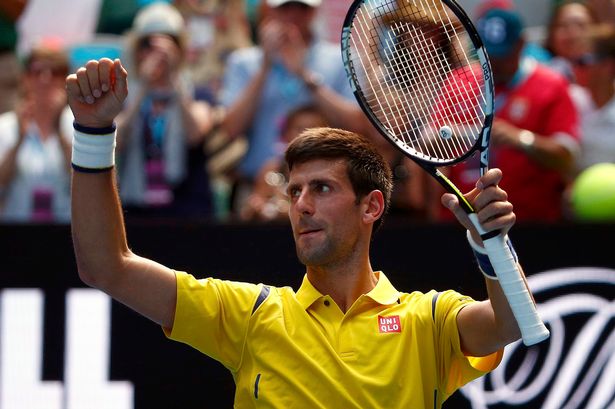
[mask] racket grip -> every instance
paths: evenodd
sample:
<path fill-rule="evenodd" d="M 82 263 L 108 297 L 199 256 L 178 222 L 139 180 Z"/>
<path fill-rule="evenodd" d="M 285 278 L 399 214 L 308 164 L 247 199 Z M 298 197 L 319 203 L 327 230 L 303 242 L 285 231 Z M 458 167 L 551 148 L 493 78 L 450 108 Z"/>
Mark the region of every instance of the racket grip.
<path fill-rule="evenodd" d="M 536 307 L 532 299 L 508 245 L 504 240 L 504 236 L 501 234 L 483 241 L 485 249 L 500 283 L 502 289 L 506 297 L 520 329 L 522 336 L 523 342 L 526 346 L 530 346 L 549 338 L 549 332 L 537 313 Z"/>

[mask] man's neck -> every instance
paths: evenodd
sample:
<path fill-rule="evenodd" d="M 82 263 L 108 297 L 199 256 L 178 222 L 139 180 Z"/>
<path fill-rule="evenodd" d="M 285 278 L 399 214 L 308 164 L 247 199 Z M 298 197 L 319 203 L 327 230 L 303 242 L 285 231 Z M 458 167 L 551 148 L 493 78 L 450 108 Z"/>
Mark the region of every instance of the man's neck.
<path fill-rule="evenodd" d="M 342 267 L 319 267 L 307 266 L 307 275 L 310 282 L 321 294 L 330 296 L 336 303 L 342 312 L 346 313 L 360 296 L 369 292 L 376 286 L 378 280 L 371 267 L 369 260 L 359 265 L 345 265 Z"/>

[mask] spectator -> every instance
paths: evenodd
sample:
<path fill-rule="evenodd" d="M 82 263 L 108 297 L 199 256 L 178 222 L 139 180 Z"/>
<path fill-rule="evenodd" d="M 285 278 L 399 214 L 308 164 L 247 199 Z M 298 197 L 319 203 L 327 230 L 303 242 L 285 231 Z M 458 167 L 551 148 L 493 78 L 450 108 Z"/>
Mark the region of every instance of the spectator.
<path fill-rule="evenodd" d="M 183 18 L 173 6 L 163 3 L 155 3 L 142 9 L 136 17 L 129 48 L 134 60 L 134 74 L 131 80 L 131 98 L 117 121 L 118 131 L 120 194 L 131 215 L 158 216 L 209 216 L 211 212 L 211 196 L 208 177 L 204 165 L 203 141 L 215 122 L 214 110 L 209 104 L 194 99 L 194 89 L 184 68 L 186 32 Z"/>
<path fill-rule="evenodd" d="M 67 222 L 70 217 L 69 171 L 72 130 L 72 115 L 67 106 L 64 81 L 69 72 L 68 57 L 56 41 L 46 40 L 33 48 L 31 52 L 25 59 L 24 70 L 21 81 L 22 85 L 21 96 L 14 111 L 10 111 L 0 116 L 0 197 L 4 205 L 0 217 L 3 221 L 30 222 Z"/>
<path fill-rule="evenodd" d="M 267 0 L 269 10 L 259 26 L 259 46 L 236 51 L 229 58 L 222 91 L 222 103 L 229 108 L 223 129 L 230 138 L 246 135 L 249 144 L 247 154 L 239 165 L 237 201 L 241 202 L 242 192 L 249 191 L 258 172 L 267 160 L 275 156 L 274 148 L 277 137 L 276 127 L 292 109 L 312 102 L 324 113 L 332 126 L 364 131 L 365 117 L 354 100 L 343 66 L 338 45 L 321 42 L 314 38 L 311 27 L 321 0 L 288 1 L 284 0 Z"/>
<path fill-rule="evenodd" d="M 288 144 L 307 128 L 326 127 L 328 123 L 324 114 L 311 104 L 295 109 L 289 113 L 282 127 L 281 138 L 276 147 L 277 155 L 265 164 L 256 177 L 253 190 L 240 214 L 241 218 L 245 220 L 288 220 L 288 199 L 286 193 L 286 189 L 288 178 L 288 171 L 282 156 Z"/>
<path fill-rule="evenodd" d="M 589 36 L 591 27 L 596 21 L 591 9 L 585 3 L 569 0 L 559 4 L 554 10 L 548 26 L 546 45 L 547 50 L 553 55 L 549 65 L 554 69 L 563 74 L 572 82 L 576 82 L 583 86 L 587 83 L 586 72 L 583 68 L 585 55 L 589 53 L 591 46 Z"/>
<path fill-rule="evenodd" d="M 16 26 L 16 22 L 23 12 L 27 3 L 27 0 L 3 0 L 0 4 L 0 114 L 12 110 L 15 106 L 18 94 L 19 66 L 16 54 L 17 42 L 18 34 Z"/>
<path fill-rule="evenodd" d="M 574 168 L 575 158 L 579 148 L 578 133 L 578 115 L 569 93 L 567 79 L 530 58 L 522 58 L 522 51 L 525 43 L 522 34 L 523 24 L 518 14 L 513 10 L 493 8 L 486 11 L 477 21 L 477 26 L 491 59 L 495 84 L 495 102 L 496 114 L 491 133 L 491 166 L 500 168 L 506 176 L 500 184 L 508 192 L 511 202 L 515 203 L 515 210 L 518 220 L 529 221 L 556 222 L 562 218 L 563 193 Z M 470 161 L 450 169 L 451 177 L 461 190 L 473 185 L 478 178 L 478 165 Z"/>
<path fill-rule="evenodd" d="M 244 48 L 252 45 L 250 29 L 245 10 L 244 0 L 175 0 L 173 3 L 184 17 L 189 33 L 188 56 L 188 64 L 198 91 L 206 98 L 215 101 L 221 85 L 226 59 L 231 52 L 239 48 Z"/>
<path fill-rule="evenodd" d="M 592 36 L 593 41 L 592 52 L 586 56 L 588 75 L 587 88 L 591 97 L 591 108 L 582 114 L 581 121 L 581 153 L 579 161 L 579 171 L 583 170 L 592 165 L 603 162 L 615 162 L 615 136 L 613 132 L 615 127 L 615 32 L 612 27 L 603 27 Z"/>

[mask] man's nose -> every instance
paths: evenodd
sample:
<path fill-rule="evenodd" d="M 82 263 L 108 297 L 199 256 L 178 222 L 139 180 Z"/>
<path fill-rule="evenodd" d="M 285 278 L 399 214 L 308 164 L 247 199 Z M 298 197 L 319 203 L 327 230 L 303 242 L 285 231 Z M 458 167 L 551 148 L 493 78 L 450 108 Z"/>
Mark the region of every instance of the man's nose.
<path fill-rule="evenodd" d="M 312 197 L 310 194 L 309 189 L 304 189 L 297 198 L 295 202 L 295 207 L 297 211 L 303 214 L 309 214 L 313 213 L 314 206 Z"/>

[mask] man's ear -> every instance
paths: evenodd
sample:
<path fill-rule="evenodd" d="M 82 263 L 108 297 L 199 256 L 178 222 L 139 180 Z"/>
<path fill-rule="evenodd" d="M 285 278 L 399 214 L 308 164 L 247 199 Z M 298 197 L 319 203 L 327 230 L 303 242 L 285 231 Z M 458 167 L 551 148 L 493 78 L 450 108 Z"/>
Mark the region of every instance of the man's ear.
<path fill-rule="evenodd" d="M 383 193 L 379 190 L 374 190 L 367 194 L 362 201 L 364 205 L 363 222 L 371 224 L 378 220 L 382 215 L 385 208 L 384 197 Z"/>

